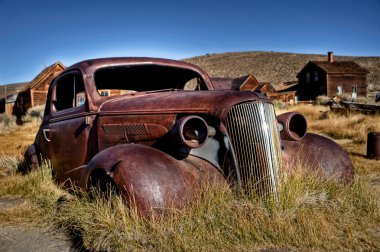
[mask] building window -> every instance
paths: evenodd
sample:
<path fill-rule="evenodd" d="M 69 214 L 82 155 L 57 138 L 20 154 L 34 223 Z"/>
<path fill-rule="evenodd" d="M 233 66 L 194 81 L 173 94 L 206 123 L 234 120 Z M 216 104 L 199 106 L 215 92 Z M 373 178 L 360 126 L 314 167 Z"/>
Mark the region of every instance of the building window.
<path fill-rule="evenodd" d="M 310 72 L 307 72 L 306 75 L 306 83 L 310 83 Z"/>
<path fill-rule="evenodd" d="M 99 90 L 99 92 L 100 96 L 110 96 L 110 90 Z"/>
<path fill-rule="evenodd" d="M 314 71 L 314 82 L 318 82 L 319 80 L 318 71 Z"/>
<path fill-rule="evenodd" d="M 337 95 L 342 95 L 343 93 L 343 88 L 341 85 L 337 87 Z"/>
<path fill-rule="evenodd" d="M 85 93 L 83 92 L 79 93 L 76 95 L 76 105 L 77 107 L 82 105 L 84 104 L 86 100 Z"/>
<path fill-rule="evenodd" d="M 352 89 L 352 98 L 354 101 L 357 97 L 357 86 L 353 86 Z"/>

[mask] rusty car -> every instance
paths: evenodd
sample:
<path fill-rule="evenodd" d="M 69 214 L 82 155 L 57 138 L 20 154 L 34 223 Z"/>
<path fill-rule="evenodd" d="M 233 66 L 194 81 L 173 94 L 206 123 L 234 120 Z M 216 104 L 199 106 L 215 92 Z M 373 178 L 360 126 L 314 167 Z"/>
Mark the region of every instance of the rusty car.
<path fill-rule="evenodd" d="M 138 210 L 144 213 L 156 212 L 166 208 L 179 208 L 194 198 L 197 190 L 206 182 L 225 183 L 236 185 L 244 191 L 253 192 L 260 196 L 277 195 L 281 181 L 280 175 L 300 163 L 323 174 L 345 180 L 353 178 L 353 166 L 346 152 L 337 144 L 328 138 L 307 132 L 307 123 L 305 117 L 296 112 L 285 113 L 276 117 L 274 105 L 266 96 L 256 92 L 228 90 L 215 90 L 207 73 L 195 65 L 186 62 L 153 58 L 121 57 L 86 60 L 73 65 L 65 70 L 53 80 L 49 88 L 43 120 L 34 142 L 25 152 L 25 159 L 32 168 L 38 167 L 44 158 L 50 160 L 54 177 L 59 184 L 73 184 L 85 191 L 94 186 L 105 189 L 107 184 L 113 184 L 130 204 L 135 204 Z"/>

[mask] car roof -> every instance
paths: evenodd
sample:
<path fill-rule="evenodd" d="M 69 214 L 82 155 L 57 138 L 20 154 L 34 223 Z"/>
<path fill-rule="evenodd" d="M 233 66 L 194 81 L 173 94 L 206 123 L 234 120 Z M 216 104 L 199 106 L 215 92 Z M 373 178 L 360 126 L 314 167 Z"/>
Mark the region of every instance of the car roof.
<path fill-rule="evenodd" d="M 191 69 L 197 72 L 201 72 L 205 74 L 205 73 L 202 69 L 195 65 L 187 62 L 169 59 L 158 58 L 144 57 L 113 57 L 109 58 L 101 58 L 85 60 L 77 63 L 67 68 L 66 70 L 79 69 L 83 70 L 90 69 L 96 69 L 109 66 L 128 65 L 145 65 L 149 64 L 156 65 L 163 65 L 175 67 Z"/>

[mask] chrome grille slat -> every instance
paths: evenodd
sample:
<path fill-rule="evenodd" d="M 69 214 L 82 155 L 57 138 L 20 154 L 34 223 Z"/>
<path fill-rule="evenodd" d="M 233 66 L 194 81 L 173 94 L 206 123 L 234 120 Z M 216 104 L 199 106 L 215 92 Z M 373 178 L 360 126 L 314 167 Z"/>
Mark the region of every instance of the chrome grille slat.
<path fill-rule="evenodd" d="M 273 105 L 268 103 L 260 103 L 250 102 L 237 105 L 231 108 L 227 115 L 226 122 L 228 132 L 233 148 L 234 156 L 236 157 L 242 185 L 247 192 L 255 192 L 261 196 L 271 194 L 277 197 L 278 180 L 278 176 L 281 154 L 279 136 L 277 128 Z"/>

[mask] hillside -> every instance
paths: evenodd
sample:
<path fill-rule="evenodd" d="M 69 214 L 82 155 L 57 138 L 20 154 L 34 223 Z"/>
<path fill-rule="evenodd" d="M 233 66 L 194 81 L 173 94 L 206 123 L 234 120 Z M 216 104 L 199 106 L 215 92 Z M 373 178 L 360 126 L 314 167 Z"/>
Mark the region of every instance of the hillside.
<path fill-rule="evenodd" d="M 270 52 L 237 52 L 233 53 L 227 53 L 213 54 L 185 59 L 185 61 L 198 65 L 209 73 L 210 77 L 237 77 L 251 73 L 261 82 L 270 82 L 275 86 L 283 82 L 295 80 L 297 74 L 306 64 L 309 60 L 327 60 L 327 55 L 305 54 Z M 361 57 L 339 56 L 334 56 L 334 61 L 353 61 L 365 68 L 370 72 L 367 78 L 367 84 L 371 84 L 375 87 L 368 91 L 380 90 L 380 57 Z"/>

